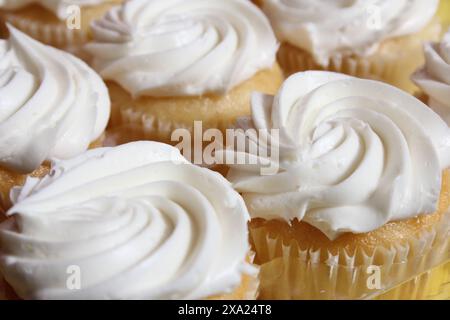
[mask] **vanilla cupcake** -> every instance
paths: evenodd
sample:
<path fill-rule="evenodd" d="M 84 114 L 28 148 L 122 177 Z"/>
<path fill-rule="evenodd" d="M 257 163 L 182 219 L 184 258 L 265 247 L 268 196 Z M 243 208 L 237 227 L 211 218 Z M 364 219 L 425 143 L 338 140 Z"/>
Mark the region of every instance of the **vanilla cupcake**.
<path fill-rule="evenodd" d="M 90 24 L 93 20 L 101 17 L 109 9 L 116 4 L 120 4 L 123 0 L 0 0 L 0 17 L 4 22 L 9 23 L 34 38 L 44 43 L 82 55 L 79 46 L 87 42 L 90 38 Z"/>
<path fill-rule="evenodd" d="M 111 148 L 94 149 L 70 160 L 53 162 L 50 174 L 41 179 L 29 178 L 16 195 L 13 206 L 8 212 L 10 219 L 0 225 L 0 271 L 19 297 L 26 299 L 245 299 L 255 297 L 257 269 L 250 264 L 247 222 L 249 217 L 243 200 L 226 179 L 212 171 L 192 165 L 184 159 L 176 148 L 161 143 L 140 141 Z M 77 288 L 73 290 L 67 287 L 69 270 L 80 270 L 81 277 Z"/>
<path fill-rule="evenodd" d="M 9 207 L 9 192 L 12 187 L 22 183 L 27 175 L 40 176 L 48 171 L 46 160 L 53 158 L 66 159 L 82 153 L 90 146 L 99 145 L 110 114 L 110 104 L 107 89 L 101 78 L 82 61 L 69 54 L 36 41 L 10 26 L 10 39 L 0 41 L 0 214 Z"/>
<path fill-rule="evenodd" d="M 416 68 L 424 62 L 420 43 L 425 40 L 438 40 L 441 32 L 441 22 L 435 14 L 440 0 L 358 1 L 320 1 L 297 0 L 290 1 L 274 0 L 260 0 L 261 6 L 271 21 L 279 40 L 282 42 L 278 57 L 280 65 L 287 74 L 308 70 L 327 70 L 340 72 L 360 77 L 381 80 L 411 92 L 415 88 L 409 78 Z"/>
<path fill-rule="evenodd" d="M 440 43 L 427 43 L 424 45 L 425 59 L 425 64 L 423 68 L 419 70 L 413 75 L 412 79 L 426 95 L 425 99 L 430 107 L 436 112 L 450 125 L 450 28 Z"/>
<path fill-rule="evenodd" d="M 288 78 L 276 96 L 257 94 L 252 101 L 252 117 L 239 120 L 238 127 L 256 129 L 263 135 L 269 133 L 269 139 L 257 140 L 257 136 L 248 134 L 249 144 L 259 146 L 245 151 L 226 150 L 217 154 L 218 160 L 225 155 L 234 157 L 243 155 L 260 161 L 253 161 L 253 165 L 232 164 L 227 177 L 244 198 L 251 216 L 250 233 L 256 254 L 255 261 L 261 265 L 261 299 L 356 299 L 376 297 L 399 284 L 433 268 L 450 261 L 450 214 L 449 210 L 450 192 L 450 130 L 443 120 L 423 103 L 403 91 L 382 82 L 360 79 L 341 74 L 322 71 L 310 71 L 296 74 Z M 440 291 L 448 280 L 445 264 L 421 289 L 420 296 L 412 296 L 413 290 L 398 291 L 398 299 L 423 298 Z M 275 169 L 271 175 L 263 175 L 261 170 L 270 164 Z"/>
<path fill-rule="evenodd" d="M 181 128 L 193 130 L 194 121 L 201 121 L 204 129 L 215 128 L 224 130 L 240 116 L 250 114 L 250 95 L 254 90 L 274 94 L 283 80 L 281 71 L 274 60 L 278 45 L 269 22 L 262 12 L 248 0 L 221 0 L 184 0 L 159 1 L 151 0 L 132 0 L 112 9 L 101 19 L 92 23 L 93 39 L 85 48 L 92 55 L 92 65 L 107 82 L 112 100 L 111 130 L 120 132 L 118 137 L 123 141 L 146 139 L 172 143 L 171 135 L 174 129 Z"/>

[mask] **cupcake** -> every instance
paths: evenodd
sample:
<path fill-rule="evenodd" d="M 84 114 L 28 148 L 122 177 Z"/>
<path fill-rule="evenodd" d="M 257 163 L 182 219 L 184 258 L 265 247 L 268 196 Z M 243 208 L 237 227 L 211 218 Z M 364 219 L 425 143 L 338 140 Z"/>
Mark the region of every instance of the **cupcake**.
<path fill-rule="evenodd" d="M 318 1 L 296 0 L 291 1 L 269 0 L 260 0 L 262 8 L 271 21 L 278 38 L 282 42 L 278 57 L 280 65 L 288 75 L 304 70 L 326 70 L 340 72 L 359 77 L 385 81 L 411 93 L 415 87 L 409 78 L 416 68 L 424 62 L 420 43 L 425 40 L 438 40 L 441 32 L 441 22 L 436 15 L 439 0 L 363 1 Z"/>
<path fill-rule="evenodd" d="M 82 61 L 69 54 L 49 46 L 45 46 L 14 28 L 10 27 L 10 39 L 0 41 L 0 214 L 10 206 L 9 195 L 11 187 L 22 184 L 27 176 L 41 176 L 49 171 L 47 160 L 52 158 L 67 159 L 85 151 L 90 147 L 99 145 L 110 114 L 110 104 L 107 89 L 100 77 Z"/>
<path fill-rule="evenodd" d="M 254 298 L 257 269 L 250 264 L 247 222 L 249 217 L 243 200 L 226 179 L 217 173 L 194 165 L 185 160 L 175 147 L 155 142 L 141 141 L 110 148 L 100 148 L 91 150 L 70 160 L 56 161 L 52 165 L 50 174 L 40 179 L 29 178 L 14 199 L 14 205 L 8 212 L 9 219 L 0 226 L 0 271 L 19 297 L 26 299 L 239 299 Z M 78 283 L 69 281 L 68 270 L 78 270 L 81 276 Z"/>
<path fill-rule="evenodd" d="M 0 17 L 4 22 L 9 23 L 34 38 L 46 44 L 70 51 L 77 54 L 83 54 L 78 49 L 80 45 L 88 41 L 90 37 L 90 24 L 92 20 L 99 18 L 110 8 L 116 4 L 120 4 L 123 0 L 0 0 Z"/>
<path fill-rule="evenodd" d="M 412 79 L 426 95 L 425 99 L 429 106 L 436 112 L 450 125 L 450 28 L 440 43 L 427 43 L 424 45 L 425 59 L 425 65 L 413 75 Z"/>
<path fill-rule="evenodd" d="M 227 177 L 242 195 L 251 215 L 250 234 L 256 255 L 255 260 L 261 267 L 260 299 L 354 299 L 373 298 L 434 267 L 441 268 L 429 279 L 430 289 L 449 281 L 446 272 L 450 256 L 450 170 L 450 131 L 445 122 L 423 103 L 403 91 L 384 83 L 325 71 L 310 71 L 296 74 L 287 79 L 276 96 L 255 94 L 252 101 L 252 115 L 238 120 L 237 127 L 252 132 L 260 132 L 259 137 L 247 133 L 248 145 L 259 146 L 246 150 L 224 150 L 216 154 L 218 161 L 227 155 L 229 160 L 242 155 L 259 161 L 231 163 Z M 412 291 L 404 290 L 399 293 L 401 299 L 410 298 Z M 270 174 L 261 170 L 269 166 L 276 169 Z M 264 144 L 263 134 L 269 135 Z"/>
<path fill-rule="evenodd" d="M 240 116 L 248 115 L 250 111 L 250 93 L 256 91 L 275 93 L 283 79 L 281 71 L 274 59 L 278 46 L 269 22 L 262 12 L 248 0 L 210 0 L 174 0 L 170 1 L 132 0 L 112 9 L 101 19 L 92 23 L 93 41 L 86 45 L 86 50 L 91 56 L 91 64 L 107 82 L 112 102 L 112 113 L 110 128 L 122 142 L 137 140 L 154 140 L 175 144 L 171 137 L 173 130 L 183 127 L 193 133 L 194 121 L 200 121 L 204 129 L 214 128 L 224 130 Z"/>

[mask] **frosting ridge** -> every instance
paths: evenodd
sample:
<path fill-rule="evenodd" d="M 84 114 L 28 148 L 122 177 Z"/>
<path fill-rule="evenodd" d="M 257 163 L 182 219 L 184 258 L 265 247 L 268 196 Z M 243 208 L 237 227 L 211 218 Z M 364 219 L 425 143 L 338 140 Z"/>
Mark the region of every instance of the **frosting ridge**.
<path fill-rule="evenodd" d="M 316 1 L 302 0 L 263 0 L 263 9 L 270 19 L 280 41 L 287 42 L 312 54 L 316 61 L 323 66 L 327 66 L 331 57 L 350 54 L 367 55 L 373 52 L 381 41 L 390 38 L 415 33 L 421 30 L 432 18 L 436 12 L 439 4 L 439 0 L 401 0 L 397 1 L 381 0 L 320 0 Z"/>
<path fill-rule="evenodd" d="M 0 93 L 1 97 L 0 120 L 0 165 L 24 173 L 33 171 L 44 161 L 53 157 L 60 158 L 69 158 L 86 150 L 91 143 L 100 137 L 106 127 L 110 112 L 110 103 L 107 89 L 101 78 L 81 60 L 69 54 L 38 42 L 14 28 L 10 26 L 10 40 L 0 40 Z"/>
<path fill-rule="evenodd" d="M 249 1 L 239 0 L 169 0 L 165 1 L 145 0 L 132 0 L 110 10 L 102 19 L 95 21 L 92 25 L 94 40 L 85 47 L 92 56 L 94 68 L 106 79 L 116 81 L 134 96 L 182 96 L 201 95 L 207 93 L 224 93 L 263 69 L 272 67 L 275 62 L 275 55 L 278 45 L 269 22 L 262 12 Z"/>
<path fill-rule="evenodd" d="M 422 213 L 431 213 L 435 211 L 440 193 L 442 170 L 450 165 L 450 135 L 449 128 L 440 117 L 417 99 L 392 86 L 377 81 L 365 80 L 331 72 L 309 71 L 296 74 L 287 79 L 276 97 L 255 93 L 252 102 L 252 116 L 238 120 L 238 128 L 251 128 L 268 132 L 272 129 L 279 129 L 279 139 L 270 138 L 268 145 L 263 145 L 253 136 L 247 137 L 252 143 L 267 148 L 276 144 L 279 149 L 278 173 L 267 176 L 260 175 L 260 170 L 241 164 L 232 164 L 228 177 L 237 191 L 242 194 L 252 217 L 290 220 L 297 218 L 315 226 L 332 240 L 345 232 L 362 233 L 374 230 L 391 221 L 410 218 Z M 218 156 L 223 157 L 223 153 L 250 152 L 252 151 L 223 150 Z M 262 159 L 259 163 L 268 163 Z"/>
<path fill-rule="evenodd" d="M 424 43 L 425 62 L 425 66 L 419 70 L 412 76 L 412 80 L 427 94 L 429 98 L 428 103 L 432 109 L 438 113 L 449 125 L 450 123 L 450 28 L 444 36 L 440 43 Z"/>
<path fill-rule="evenodd" d="M 240 285 L 242 273 L 255 272 L 245 260 L 249 250 L 247 229 L 248 213 L 242 199 L 226 180 L 217 173 L 188 163 L 176 148 L 159 143 L 140 141 L 112 148 L 93 149 L 73 159 L 53 162 L 51 173 L 42 179 L 28 178 L 24 186 L 14 191 L 14 206 L 7 212 L 12 218 L 0 226 L 0 239 L 2 243 L 0 254 L 0 269 L 6 279 L 21 297 L 30 299 L 198 299 L 229 292 Z M 81 287 L 77 290 L 68 290 L 66 283 L 68 276 L 66 269 L 75 265 L 81 271 Z"/>

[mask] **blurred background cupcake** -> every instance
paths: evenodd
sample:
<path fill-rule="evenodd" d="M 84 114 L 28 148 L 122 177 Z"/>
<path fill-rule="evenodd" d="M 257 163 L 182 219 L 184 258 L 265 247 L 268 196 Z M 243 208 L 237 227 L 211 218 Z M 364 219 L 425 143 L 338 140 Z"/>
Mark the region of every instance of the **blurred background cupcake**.
<path fill-rule="evenodd" d="M 260 0 L 259 3 L 271 21 L 278 38 L 282 43 L 278 55 L 279 63 L 288 75 L 299 71 L 312 70 L 327 70 L 340 72 L 360 77 L 385 81 L 411 93 L 415 88 L 409 77 L 423 62 L 422 41 L 429 40 L 437 41 L 442 31 L 442 21 L 436 14 L 439 4 L 439 0 L 361 1 L 320 1 L 297 0 L 290 1 L 272 0 Z"/>
<path fill-rule="evenodd" d="M 248 144 L 260 147 L 241 150 L 225 150 L 215 155 L 220 159 L 246 156 L 257 160 L 252 164 L 231 164 L 227 177 L 244 198 L 251 216 L 250 233 L 260 271 L 260 299 L 353 299 L 374 298 L 395 287 L 397 298 L 405 299 L 430 297 L 450 293 L 442 286 L 448 282 L 450 251 L 450 192 L 450 130 L 444 121 L 423 103 L 403 91 L 382 82 L 360 79 L 340 74 L 322 71 L 307 71 L 288 78 L 276 96 L 256 95 L 252 102 L 252 117 L 239 119 L 236 126 L 245 129 L 256 129 L 260 136 L 247 135 Z M 420 282 L 421 287 L 415 291 L 408 286 L 401 289 L 396 286 L 433 268 L 437 268 Z M 276 170 L 269 175 L 260 171 L 270 164 Z M 269 134 L 269 139 L 260 139 L 263 133 Z"/>
<path fill-rule="evenodd" d="M 239 116 L 248 115 L 250 111 L 250 96 L 253 91 L 275 93 L 283 79 L 282 73 L 275 60 L 278 44 L 267 18 L 257 7 L 247 0 L 212 1 L 190 0 L 159 1 L 155 0 L 132 0 L 112 9 L 101 19 L 93 23 L 93 40 L 85 48 L 92 55 L 91 64 L 107 82 L 112 101 L 112 114 L 110 128 L 120 142 L 145 139 L 173 143 L 171 136 L 174 129 L 183 128 L 193 131 L 194 121 L 201 121 L 203 129 L 214 128 L 225 130 Z"/>
<path fill-rule="evenodd" d="M 431 43 L 424 43 L 425 65 L 412 76 L 412 79 L 418 86 L 424 94 L 424 101 L 448 123 L 446 124 L 450 124 L 450 28 L 445 35 L 441 42 Z"/>
<path fill-rule="evenodd" d="M 191 164 L 185 160 L 176 148 L 155 142 L 141 141 L 114 147 L 91 150 L 70 160 L 53 162 L 52 173 L 39 180 L 29 179 L 18 192 L 17 200 L 8 213 L 11 218 L 0 225 L 0 239 L 3 247 L 0 253 L 0 271 L 19 297 L 25 299 L 236 299 L 254 299 L 257 287 L 257 269 L 251 263 L 247 224 L 249 216 L 243 200 L 226 179 L 217 173 Z M 67 286 L 69 266 L 77 266 L 82 274 L 77 291 Z"/>
<path fill-rule="evenodd" d="M 78 55 L 83 55 L 80 46 L 89 40 L 91 35 L 90 28 L 90 23 L 95 19 L 102 17 L 105 12 L 113 6 L 124 1 L 122 0 L 0 0 L 0 19 L 5 23 L 9 23 L 34 38 L 46 44 L 70 51 Z M 3 28 L 3 37 L 7 37 L 7 29 Z"/>
<path fill-rule="evenodd" d="M 110 115 L 110 103 L 107 89 L 101 78 L 83 62 L 70 54 L 40 43 L 14 28 L 10 27 L 10 39 L 0 41 L 0 215 L 10 207 L 10 191 L 12 187 L 22 184 L 27 176 L 42 176 L 49 171 L 47 160 L 54 158 L 66 159 L 83 152 L 89 148 L 100 145 Z"/>

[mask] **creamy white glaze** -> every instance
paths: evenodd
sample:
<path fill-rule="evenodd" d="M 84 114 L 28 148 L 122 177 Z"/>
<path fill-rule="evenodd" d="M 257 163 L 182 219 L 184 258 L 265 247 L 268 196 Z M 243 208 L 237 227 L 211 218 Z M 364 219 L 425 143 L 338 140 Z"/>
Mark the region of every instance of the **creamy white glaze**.
<path fill-rule="evenodd" d="M 71 160 L 53 162 L 51 174 L 42 179 L 28 178 L 24 186 L 14 192 L 14 205 L 7 213 L 13 217 L 0 227 L 0 270 L 21 298 L 32 299 L 199 299 L 230 292 L 240 285 L 242 273 L 256 272 L 245 260 L 249 250 L 247 224 L 249 217 L 243 200 L 226 179 L 217 173 L 188 163 L 174 147 L 154 142 L 140 141 L 112 148 L 93 149 Z M 68 266 L 77 266 L 81 272 L 81 290 L 68 290 L 66 286 Z"/>
<path fill-rule="evenodd" d="M 86 150 L 89 144 L 101 136 L 107 124 L 110 113 L 110 102 L 107 89 L 101 78 L 81 60 L 69 54 L 38 42 L 10 26 L 11 37 L 7 40 L 0 40 L 0 166 L 20 172 L 28 173 L 40 166 L 43 161 L 52 157 L 65 159 L 76 155 Z"/>
<path fill-rule="evenodd" d="M 23 8 L 31 4 L 38 4 L 50 11 L 54 13 L 60 20 L 66 19 L 70 13 L 69 10 L 71 6 L 75 5 L 80 7 L 97 5 L 103 2 L 107 2 L 109 0 L 0 0 L 0 9 L 15 10 Z"/>
<path fill-rule="evenodd" d="M 302 220 L 318 228 L 332 240 L 344 232 L 361 233 L 372 231 L 391 221 L 414 217 L 423 213 L 432 213 L 436 209 L 441 187 L 442 170 L 450 166 L 450 129 L 440 117 L 419 100 L 396 88 L 380 82 L 355 78 L 331 72 L 310 71 L 296 74 L 288 78 L 276 96 L 257 94 L 253 97 L 251 118 L 241 118 L 238 123 L 241 128 L 254 128 L 266 133 L 268 129 L 279 129 L 280 140 L 269 138 L 269 145 L 279 146 L 279 169 L 276 174 L 265 176 L 260 174 L 261 167 L 265 162 L 260 160 L 261 166 L 233 165 L 227 178 L 232 182 L 236 190 L 242 193 L 252 217 L 291 220 L 295 218 Z M 262 148 L 267 148 L 255 138 L 249 138 Z M 233 150 L 223 151 L 235 155 Z"/>
<path fill-rule="evenodd" d="M 439 0 L 324 0 L 263 0 L 263 9 L 270 19 L 280 41 L 287 42 L 312 54 L 316 61 L 322 65 L 327 66 L 331 57 L 348 54 L 367 55 L 372 53 L 383 40 L 390 38 L 414 33 L 420 31 L 431 19 L 437 10 Z"/>
<path fill-rule="evenodd" d="M 415 83 L 428 95 L 428 104 L 450 125 L 450 28 L 440 43 L 427 43 L 424 45 L 425 59 L 426 59 L 425 66 L 414 74 L 412 78 Z"/>
<path fill-rule="evenodd" d="M 112 9 L 100 20 L 94 22 L 92 26 L 94 41 L 86 46 L 87 51 L 93 56 L 93 66 L 106 80 L 114 80 L 134 96 L 148 95 L 153 96 L 181 96 L 200 95 L 206 93 L 224 93 L 254 75 L 260 70 L 272 67 L 275 62 L 275 55 L 278 45 L 269 22 L 263 13 L 248 0 L 132 0 Z"/>

